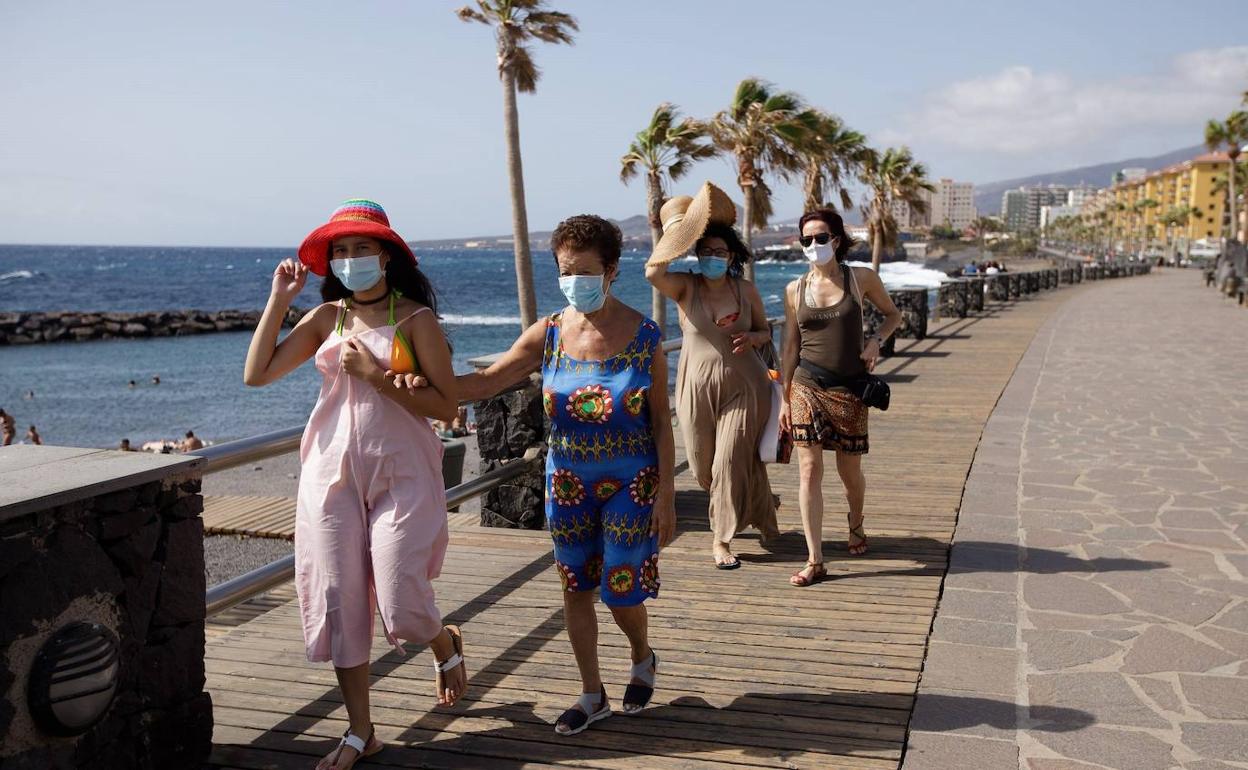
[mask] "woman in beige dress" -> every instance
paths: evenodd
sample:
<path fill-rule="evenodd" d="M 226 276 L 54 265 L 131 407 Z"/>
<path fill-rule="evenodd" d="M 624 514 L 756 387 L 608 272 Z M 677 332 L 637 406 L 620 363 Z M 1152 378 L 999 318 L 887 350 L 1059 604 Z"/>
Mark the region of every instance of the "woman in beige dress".
<path fill-rule="evenodd" d="M 743 265 L 751 257 L 732 226 L 736 216 L 735 207 L 723 192 L 707 182 L 695 198 L 683 196 L 669 200 L 660 211 L 665 233 L 646 267 L 646 278 L 663 294 L 678 304 L 683 340 L 676 384 L 677 411 L 689 464 L 700 486 L 709 493 L 709 513 L 714 561 L 718 569 L 736 569 L 741 563 L 731 551 L 731 540 L 748 526 L 757 528 L 766 542 L 778 534 L 775 505 L 765 465 L 760 461 L 758 445 L 771 408 L 771 389 L 767 368 L 756 351 L 772 342 L 760 295 L 754 284 L 741 278 Z M 687 253 L 692 246 L 701 268 L 698 274 L 668 272 L 669 262 Z"/>

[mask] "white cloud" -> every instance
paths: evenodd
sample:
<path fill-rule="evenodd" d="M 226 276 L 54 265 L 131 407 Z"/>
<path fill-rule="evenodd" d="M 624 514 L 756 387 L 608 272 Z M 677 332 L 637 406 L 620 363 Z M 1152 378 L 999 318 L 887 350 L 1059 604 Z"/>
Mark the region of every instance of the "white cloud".
<path fill-rule="evenodd" d="M 1193 51 L 1174 58 L 1163 73 L 1099 81 L 1078 80 L 1062 73 L 1039 71 L 1027 66 L 1011 66 L 995 74 L 954 83 L 926 99 L 918 111 L 906 117 L 903 129 L 884 132 L 890 141 L 1019 156 L 1053 152 L 1088 145 L 1134 132 L 1180 128 L 1197 143 L 1204 120 L 1230 112 L 1248 85 L 1248 46 Z"/>

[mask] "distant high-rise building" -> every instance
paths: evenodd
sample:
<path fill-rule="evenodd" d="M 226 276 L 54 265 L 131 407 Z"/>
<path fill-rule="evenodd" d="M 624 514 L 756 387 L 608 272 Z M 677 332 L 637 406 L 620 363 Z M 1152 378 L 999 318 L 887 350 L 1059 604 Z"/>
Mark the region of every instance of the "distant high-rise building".
<path fill-rule="evenodd" d="M 1027 229 L 1027 191 L 1021 188 L 1013 190 L 1008 190 L 1003 193 L 1001 210 L 1006 229 L 1010 231 L 1019 231 Z"/>
<path fill-rule="evenodd" d="M 974 204 L 974 185 L 968 182 L 956 182 L 951 179 L 942 178 L 935 185 L 935 191 L 930 195 L 929 218 L 931 226 L 950 227 L 956 230 L 962 230 L 970 226 L 976 216 L 976 210 Z"/>
<path fill-rule="evenodd" d="M 909 229 L 913 228 L 928 227 L 932 221 L 930 217 L 931 209 L 930 194 L 925 191 L 920 191 L 919 197 L 927 204 L 923 213 L 916 211 L 908 202 L 896 200 L 892 202 L 892 212 L 899 228 Z"/>

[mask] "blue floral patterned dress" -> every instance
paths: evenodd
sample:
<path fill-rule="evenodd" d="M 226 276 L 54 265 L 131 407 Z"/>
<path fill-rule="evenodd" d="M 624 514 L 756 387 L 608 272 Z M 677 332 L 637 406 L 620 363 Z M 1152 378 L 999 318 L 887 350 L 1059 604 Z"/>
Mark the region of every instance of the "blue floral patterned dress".
<path fill-rule="evenodd" d="M 551 422 L 546 475 L 546 516 L 554 544 L 554 555 L 565 592 L 588 591 L 600 585 L 602 602 L 614 606 L 633 606 L 659 593 L 657 537 L 650 533 L 652 508 L 659 491 L 658 459 L 648 403 L 653 357 L 660 348 L 661 333 L 654 321 L 643 319 L 636 335 L 623 352 L 603 361 L 583 361 L 571 358 L 563 351 L 559 313 L 548 319 L 543 360 L 543 406 Z"/>

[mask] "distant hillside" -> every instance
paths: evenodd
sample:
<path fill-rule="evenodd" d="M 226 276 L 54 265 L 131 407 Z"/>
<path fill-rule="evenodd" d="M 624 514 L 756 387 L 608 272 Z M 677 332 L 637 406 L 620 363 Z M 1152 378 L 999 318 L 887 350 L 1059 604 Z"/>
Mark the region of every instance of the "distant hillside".
<path fill-rule="evenodd" d="M 1104 187 L 1110 184 L 1112 175 L 1121 169 L 1133 167 L 1157 170 L 1194 157 L 1207 151 L 1201 144 L 1153 157 L 1135 158 L 1108 163 L 994 182 L 975 186 L 975 204 L 979 212 L 985 214 L 999 214 L 1001 205 L 1002 193 L 1007 190 L 1025 186 L 1056 184 L 1073 186 L 1083 183 L 1097 187 Z"/>

